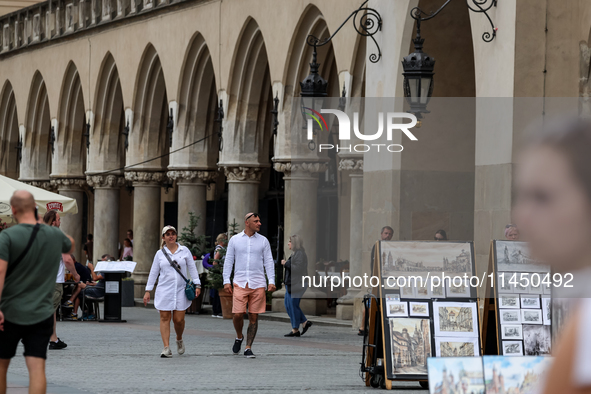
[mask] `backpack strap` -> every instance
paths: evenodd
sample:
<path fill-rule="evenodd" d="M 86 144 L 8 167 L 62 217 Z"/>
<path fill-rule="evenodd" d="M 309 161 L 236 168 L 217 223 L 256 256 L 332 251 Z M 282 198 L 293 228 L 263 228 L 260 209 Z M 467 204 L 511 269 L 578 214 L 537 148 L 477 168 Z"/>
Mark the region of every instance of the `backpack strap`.
<path fill-rule="evenodd" d="M 25 248 L 22 252 L 17 258 L 7 269 L 7 271 L 5 277 L 6 278 L 12 273 L 15 268 L 27 254 L 33 243 L 40 228 L 40 224 L 38 222 L 34 227 L 32 231 L 32 233 L 29 239 L 28 243 Z"/>
<path fill-rule="evenodd" d="M 170 264 L 181 276 L 185 281 L 185 282 L 189 283 L 190 282 L 181 272 L 177 266 L 179 264 L 173 261 L 167 253 L 164 248 L 164 245 L 161 249 L 163 254 L 165 255 Z"/>

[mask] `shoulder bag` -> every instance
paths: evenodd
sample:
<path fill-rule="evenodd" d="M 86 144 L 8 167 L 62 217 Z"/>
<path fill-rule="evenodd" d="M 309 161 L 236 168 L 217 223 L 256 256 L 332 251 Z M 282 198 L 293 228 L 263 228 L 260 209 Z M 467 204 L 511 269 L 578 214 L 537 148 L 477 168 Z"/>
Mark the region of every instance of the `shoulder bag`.
<path fill-rule="evenodd" d="M 170 264 L 175 270 L 183 279 L 186 283 L 185 290 L 185 294 L 187 298 L 189 301 L 193 301 L 196 297 L 196 289 L 195 284 L 188 280 L 181 272 L 178 267 L 178 263 L 177 262 L 172 260 L 165 250 L 163 246 L 162 248 L 162 252 L 166 257 Z"/>
<path fill-rule="evenodd" d="M 32 231 L 32 233 L 29 239 L 28 243 L 25 248 L 13 263 L 8 267 L 6 272 L 5 279 L 11 274 L 15 268 L 27 254 L 33 243 L 40 228 L 40 224 L 38 222 L 34 227 Z"/>

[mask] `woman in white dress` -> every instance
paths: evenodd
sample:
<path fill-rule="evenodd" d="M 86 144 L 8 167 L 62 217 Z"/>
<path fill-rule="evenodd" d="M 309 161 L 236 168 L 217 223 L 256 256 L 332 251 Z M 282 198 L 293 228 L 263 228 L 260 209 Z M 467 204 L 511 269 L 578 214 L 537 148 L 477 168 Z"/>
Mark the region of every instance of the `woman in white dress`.
<path fill-rule="evenodd" d="M 171 226 L 165 226 L 162 231 L 162 248 L 156 252 L 147 283 L 146 290 L 143 300 L 146 306 L 150 299 L 150 292 L 153 288 L 157 278 L 159 277 L 159 282 L 155 293 L 154 306 L 160 313 L 160 330 L 164 346 L 161 357 L 172 358 L 172 353 L 169 346 L 170 332 L 170 322 L 172 318 L 176 335 L 177 351 L 180 356 L 186 351 L 182 338 L 185 325 L 185 311 L 191 304 L 185 294 L 186 283 L 179 273 L 174 269 L 164 253 L 168 255 L 174 264 L 178 264 L 177 268 L 188 280 L 187 270 L 196 287 L 196 296 L 200 295 L 200 283 L 199 278 L 192 254 L 188 248 L 177 243 L 177 233 L 175 228 Z"/>

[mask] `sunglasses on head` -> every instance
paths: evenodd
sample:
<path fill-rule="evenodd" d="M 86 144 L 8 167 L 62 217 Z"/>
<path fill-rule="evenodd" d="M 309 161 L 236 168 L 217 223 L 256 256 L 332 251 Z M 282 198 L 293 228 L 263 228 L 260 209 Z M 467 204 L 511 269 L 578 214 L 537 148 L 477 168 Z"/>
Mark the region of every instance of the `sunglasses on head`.
<path fill-rule="evenodd" d="M 251 213 L 253 214 L 248 215 L 245 220 L 247 220 L 251 218 L 252 217 L 258 218 L 260 216 L 256 213 Z"/>

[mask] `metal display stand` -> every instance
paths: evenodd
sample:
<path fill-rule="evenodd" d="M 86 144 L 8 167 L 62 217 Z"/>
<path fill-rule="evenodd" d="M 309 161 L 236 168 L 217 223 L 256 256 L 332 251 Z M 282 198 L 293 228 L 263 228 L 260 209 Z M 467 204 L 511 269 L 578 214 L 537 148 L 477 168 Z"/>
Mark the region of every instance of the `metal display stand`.
<path fill-rule="evenodd" d="M 390 336 L 391 329 L 387 315 L 387 306 L 384 300 L 386 292 L 381 273 L 382 269 L 381 256 L 381 240 L 375 243 L 374 265 L 373 275 L 380 277 L 380 283 L 377 288 L 373 288 L 372 293 L 364 296 L 365 314 L 365 330 L 361 368 L 361 373 L 365 374 L 364 378 L 366 386 L 391 390 L 394 381 L 417 381 L 424 388 L 428 388 L 427 374 L 397 374 L 393 372 L 391 356 L 392 352 Z M 429 302 L 431 339 L 431 357 L 435 357 L 435 340 L 432 301 L 471 302 L 477 303 L 474 288 L 470 297 L 459 299 L 454 297 L 421 299 L 422 302 Z M 475 267 L 473 246 L 470 242 L 470 251 L 472 258 L 472 275 L 475 275 Z M 480 354 L 482 354 L 482 339 L 480 335 L 480 327 L 475 327 L 479 335 L 478 341 Z M 481 324 L 477 315 L 476 324 Z"/>
<path fill-rule="evenodd" d="M 135 269 L 136 263 L 127 261 L 117 261 L 111 262 L 101 261 L 96 264 L 95 272 L 99 272 L 103 275 L 105 283 L 104 308 L 104 317 L 98 322 L 117 323 L 124 323 L 127 321 L 122 319 L 122 277 L 128 272 L 132 273 Z"/>
<path fill-rule="evenodd" d="M 104 308 L 103 319 L 99 320 L 99 322 L 124 323 L 127 321 L 121 319 L 122 313 L 121 301 L 122 297 L 121 293 L 122 289 L 122 276 L 127 272 L 123 271 L 116 271 L 114 272 L 106 272 L 103 274 L 105 278 L 105 285 Z"/>

